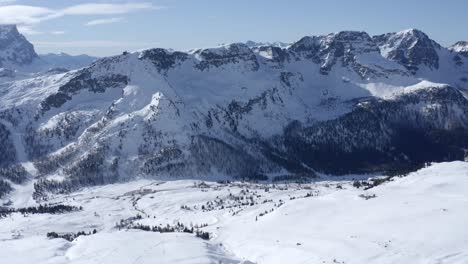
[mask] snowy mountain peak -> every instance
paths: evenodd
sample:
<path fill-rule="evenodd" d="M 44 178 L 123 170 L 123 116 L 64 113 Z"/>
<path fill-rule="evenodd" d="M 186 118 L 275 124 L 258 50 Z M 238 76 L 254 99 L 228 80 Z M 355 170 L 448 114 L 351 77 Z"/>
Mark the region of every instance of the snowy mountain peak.
<path fill-rule="evenodd" d="M 465 56 L 468 57 L 468 41 L 458 41 L 453 45 L 449 47 L 449 50 L 460 53 Z"/>
<path fill-rule="evenodd" d="M 258 69 L 258 63 L 255 55 L 252 49 L 244 43 L 234 43 L 230 44 L 224 45 L 214 48 L 210 48 L 199 50 L 195 52 L 196 58 L 200 61 L 195 67 L 203 71 L 214 67 L 217 68 L 224 65 L 237 63 L 240 62 L 245 62 L 247 63 L 246 67 L 249 69 L 254 70 Z"/>
<path fill-rule="evenodd" d="M 328 74 L 337 63 L 357 73 L 362 78 L 366 78 L 370 75 L 380 75 L 380 69 L 375 70 L 369 68 L 370 66 L 361 55 L 369 54 L 377 60 L 380 60 L 379 49 L 370 36 L 366 32 L 352 31 L 340 31 L 342 32 L 332 33 L 327 35 L 317 36 L 307 36 L 292 45 L 288 49 L 296 54 L 296 59 L 304 58 L 309 59 L 320 65 L 320 73 L 324 75 Z"/>
<path fill-rule="evenodd" d="M 414 28 L 409 28 L 396 33 L 396 34 L 401 36 L 401 35 L 413 37 L 429 39 L 429 37 L 422 31 L 418 29 Z"/>
<path fill-rule="evenodd" d="M 341 56 L 347 51 L 351 51 L 361 53 L 378 51 L 377 47 L 370 36 L 366 32 L 352 31 L 342 31 L 335 33 L 331 33 L 327 35 L 315 36 L 307 36 L 303 38 L 291 45 L 291 50 L 298 52 L 312 52 L 327 53 L 331 50 L 335 50 L 335 56 Z"/>
<path fill-rule="evenodd" d="M 370 36 L 366 32 L 352 31 L 342 31 L 337 33 L 329 34 L 326 39 L 331 42 L 336 42 L 343 43 L 344 47 L 360 53 L 369 52 L 374 52 L 379 51 L 377 47 Z"/>
<path fill-rule="evenodd" d="M 365 32 L 361 31 L 339 31 L 341 32 L 332 33 L 326 36 L 329 36 L 336 40 L 347 42 L 358 41 L 367 41 L 372 42 L 372 38 Z"/>
<path fill-rule="evenodd" d="M 31 63 L 34 59 L 38 57 L 35 51 L 33 46 L 23 35 L 18 32 L 16 25 L 0 25 L 0 64 L 2 67 L 19 66 Z"/>
<path fill-rule="evenodd" d="M 431 69 L 439 69 L 439 59 L 438 50 L 442 49 L 439 44 L 431 39 L 422 31 L 415 29 L 408 29 L 399 32 L 380 35 L 372 37 L 374 41 L 379 47 L 382 55 L 386 58 L 400 63 L 413 73 L 417 72 L 422 66 Z"/>
<path fill-rule="evenodd" d="M 95 61 L 98 58 L 85 55 L 72 56 L 65 53 L 52 54 L 52 53 L 40 55 L 37 54 L 32 43 L 29 42 L 18 30 L 16 25 L 0 25 L 0 68 L 3 69 L 0 75 L 1 80 L 17 80 L 45 74 L 49 75 L 75 69 L 81 68 Z"/>

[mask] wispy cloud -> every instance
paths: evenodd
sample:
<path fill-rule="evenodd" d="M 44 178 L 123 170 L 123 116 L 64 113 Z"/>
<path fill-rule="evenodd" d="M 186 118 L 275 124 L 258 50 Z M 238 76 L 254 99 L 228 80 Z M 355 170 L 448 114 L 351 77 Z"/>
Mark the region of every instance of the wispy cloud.
<path fill-rule="evenodd" d="M 31 25 L 36 24 L 48 19 L 54 12 L 53 10 L 46 8 L 42 7 L 19 5 L 9 5 L 5 6 L 0 6 L 0 24 L 8 24 Z"/>
<path fill-rule="evenodd" d="M 31 27 L 26 25 L 27 26 L 19 26 L 18 29 L 21 33 L 28 35 L 35 35 L 46 34 L 57 35 L 61 35 L 65 34 L 65 31 L 60 30 L 50 31 L 45 31 L 47 32 L 42 31 L 38 31 Z"/>
<path fill-rule="evenodd" d="M 53 9 L 45 7 L 26 5 L 10 5 L 0 6 L 0 24 L 16 24 L 23 27 L 24 31 L 33 32 L 31 27 L 45 21 L 62 17 L 68 16 L 109 15 L 114 15 L 125 14 L 139 11 L 163 9 L 163 6 L 157 6 L 151 3 L 89 3 L 85 4 L 74 5 L 61 9 Z M 9 0 L 0 0 L 0 4 L 3 1 L 11 1 Z M 97 21 L 98 24 L 103 21 Z M 109 23 L 117 22 L 115 20 Z"/>
<path fill-rule="evenodd" d="M 65 31 L 51 31 L 50 34 L 55 35 L 61 35 L 65 34 Z"/>
<path fill-rule="evenodd" d="M 88 4 L 82 4 L 68 7 L 59 11 L 60 15 L 107 15 L 124 14 L 136 11 L 147 10 L 153 10 L 165 8 L 160 6 L 156 6 L 151 3 L 131 3 L 117 4 L 95 3 L 90 3 Z"/>
<path fill-rule="evenodd" d="M 98 19 L 90 21 L 85 24 L 87 26 L 93 26 L 107 24 L 111 24 L 120 22 L 124 20 L 124 18 L 122 17 L 113 17 L 115 18 L 102 19 Z"/>

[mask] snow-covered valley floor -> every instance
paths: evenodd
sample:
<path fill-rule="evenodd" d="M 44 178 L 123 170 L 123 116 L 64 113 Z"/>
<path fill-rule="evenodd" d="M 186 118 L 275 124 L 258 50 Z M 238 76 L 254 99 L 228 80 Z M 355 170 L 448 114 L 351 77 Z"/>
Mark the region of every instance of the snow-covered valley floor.
<path fill-rule="evenodd" d="M 231 183 L 202 182 L 194 180 L 160 181 L 141 180 L 129 183 L 90 188 L 71 194 L 52 197 L 46 203 L 82 206 L 82 211 L 59 214 L 31 214 L 26 216 L 20 213 L 14 213 L 0 219 L 0 263 L 73 263 L 125 264 L 136 263 L 352 263 L 468 263 L 468 162 L 452 162 L 435 164 L 404 177 L 397 178 L 368 190 L 354 187 L 351 179 L 322 180 L 306 184 L 259 184 L 235 182 Z M 182 225 L 209 232 L 211 239 L 205 240 L 185 232 L 161 233 L 126 228 L 117 224 L 128 223 L 130 218 L 133 226 L 173 226 Z M 95 229 L 98 233 L 79 237 L 71 242 L 64 239 L 50 239 L 45 235 L 49 232 L 90 232 Z"/>

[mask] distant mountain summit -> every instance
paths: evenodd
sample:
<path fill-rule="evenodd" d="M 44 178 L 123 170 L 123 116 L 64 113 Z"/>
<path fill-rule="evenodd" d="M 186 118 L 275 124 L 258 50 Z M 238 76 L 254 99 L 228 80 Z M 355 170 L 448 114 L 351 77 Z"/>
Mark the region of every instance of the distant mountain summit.
<path fill-rule="evenodd" d="M 99 58 L 83 54 L 81 55 L 70 55 L 66 53 L 49 53 L 47 54 L 40 54 L 39 57 L 40 60 L 51 69 L 58 68 L 64 68 L 70 70 L 80 68 L 90 64 Z"/>
<path fill-rule="evenodd" d="M 461 54 L 466 57 L 468 57 L 468 41 L 461 41 L 457 42 L 449 48 L 451 50 L 455 52 L 457 52 Z"/>

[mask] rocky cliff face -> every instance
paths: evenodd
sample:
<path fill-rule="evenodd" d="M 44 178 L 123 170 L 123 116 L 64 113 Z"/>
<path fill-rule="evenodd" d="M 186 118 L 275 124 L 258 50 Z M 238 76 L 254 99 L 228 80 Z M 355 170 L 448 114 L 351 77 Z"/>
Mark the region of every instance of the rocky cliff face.
<path fill-rule="evenodd" d="M 13 159 L 0 165 L 8 168 L 22 161 L 33 161 L 41 179 L 36 185 L 37 192 L 74 190 L 83 186 L 123 181 L 139 177 L 221 177 L 263 179 L 280 174 L 314 175 L 317 171 L 335 174 L 382 171 L 399 166 L 412 167 L 424 162 L 463 159 L 463 149 L 468 148 L 468 101 L 461 91 L 467 87 L 462 80 L 467 72 L 466 59 L 459 51 L 443 48 L 420 31 L 410 30 L 373 37 L 364 32 L 347 31 L 321 36 L 305 37 L 285 48 L 274 45 L 248 45 L 239 43 L 188 52 L 177 52 L 161 49 L 154 49 L 101 59 L 80 70 L 0 84 L 0 117 L 6 125 L 2 130 L 1 146 Z"/>
<path fill-rule="evenodd" d="M 81 68 L 90 64 L 98 58 L 85 55 L 73 56 L 64 53 L 56 54 L 52 54 L 38 55 L 35 50 L 33 44 L 28 41 L 18 30 L 16 25 L 0 25 L 0 82 L 4 82 L 29 78 L 42 75 L 49 75 L 57 73 L 62 73 L 71 70 Z"/>
<path fill-rule="evenodd" d="M 441 46 L 431 39 L 424 33 L 415 29 L 411 29 L 396 33 L 390 33 L 373 37 L 374 41 L 380 48 L 383 56 L 390 60 L 395 61 L 402 65 L 407 69 L 414 74 L 418 71 L 419 67 L 423 65 L 431 69 L 437 70 L 439 67 L 439 59 L 438 52 L 441 48 Z"/>
<path fill-rule="evenodd" d="M 18 32 L 16 25 L 0 25 L 0 66 L 3 67 L 16 66 L 20 66 L 32 63 L 34 59 L 38 58 L 33 46 L 25 37 Z"/>

